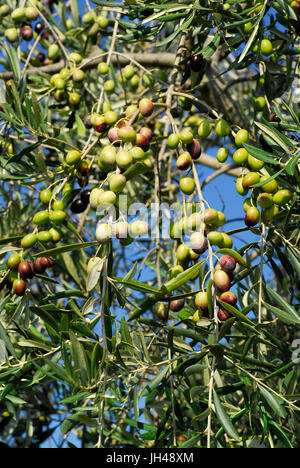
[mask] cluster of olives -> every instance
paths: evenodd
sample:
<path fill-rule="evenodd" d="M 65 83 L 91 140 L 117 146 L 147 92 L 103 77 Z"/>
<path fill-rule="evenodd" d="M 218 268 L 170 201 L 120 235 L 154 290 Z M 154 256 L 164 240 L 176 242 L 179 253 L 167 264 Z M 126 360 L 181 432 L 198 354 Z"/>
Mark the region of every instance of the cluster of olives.
<path fill-rule="evenodd" d="M 10 271 L 9 276 L 9 282 L 12 283 L 12 291 L 18 296 L 22 296 L 25 294 L 27 286 L 27 281 L 31 279 L 36 275 L 43 274 L 47 268 L 52 267 L 55 263 L 51 258 L 47 257 L 40 257 L 35 260 L 33 264 L 26 260 L 22 259 L 20 255 L 14 252 L 8 257 L 7 262 L 7 266 Z M 24 246 L 26 243 L 23 242 Z M 26 249 L 25 245 L 23 248 Z"/>
<path fill-rule="evenodd" d="M 219 259 L 219 263 L 216 267 L 213 277 L 213 282 L 217 293 L 217 297 L 222 301 L 233 306 L 235 306 L 237 302 L 237 297 L 233 292 L 229 290 L 236 266 L 236 261 L 231 255 L 224 255 Z M 193 316 L 193 320 L 196 324 L 202 316 L 207 317 L 209 312 L 208 297 L 207 291 L 199 291 L 195 297 L 195 301 L 196 311 Z M 230 313 L 220 306 L 217 315 L 220 322 L 224 322 L 231 317 Z"/>

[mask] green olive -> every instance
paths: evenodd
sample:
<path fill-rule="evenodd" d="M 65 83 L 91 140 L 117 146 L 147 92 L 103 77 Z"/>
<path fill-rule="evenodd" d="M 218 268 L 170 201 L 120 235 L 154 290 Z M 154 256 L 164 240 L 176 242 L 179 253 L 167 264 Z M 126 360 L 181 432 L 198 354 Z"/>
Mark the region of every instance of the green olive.
<path fill-rule="evenodd" d="M 235 137 L 235 142 L 236 146 L 240 147 L 244 144 L 242 143 L 247 143 L 249 139 L 249 134 L 247 130 L 243 129 L 242 129 L 238 131 Z"/>
<path fill-rule="evenodd" d="M 274 179 L 273 179 L 268 182 L 264 183 L 261 188 L 264 192 L 271 193 L 273 193 L 277 191 L 278 189 L 278 182 Z M 266 175 L 262 175 L 264 176 L 261 176 L 260 181 L 261 182 L 268 181 L 266 180 L 270 179 L 270 176 Z"/>
<path fill-rule="evenodd" d="M 263 208 L 267 208 L 273 205 L 273 198 L 271 194 L 265 192 L 258 194 L 257 201 L 258 205 L 262 207 Z"/>
<path fill-rule="evenodd" d="M 21 246 L 23 249 L 27 249 L 33 246 L 37 241 L 37 236 L 33 233 L 31 233 L 24 236 L 21 241 Z"/>
<path fill-rule="evenodd" d="M 236 189 L 239 194 L 243 196 L 247 194 L 248 192 L 248 188 L 244 188 L 243 185 L 242 180 L 243 182 L 243 176 L 241 176 L 237 178 L 236 185 Z"/>
<path fill-rule="evenodd" d="M 189 247 L 185 244 L 184 243 L 179 245 L 176 251 L 176 257 L 178 262 L 183 262 L 187 261 L 190 257 L 190 251 Z"/>
<path fill-rule="evenodd" d="M 49 212 L 45 210 L 43 211 L 41 211 L 35 214 L 33 218 L 33 223 L 39 226 L 41 226 L 47 224 L 49 220 Z"/>
<path fill-rule="evenodd" d="M 55 200 L 52 205 L 52 209 L 55 211 L 63 211 L 64 209 L 64 204 L 62 200 Z"/>
<path fill-rule="evenodd" d="M 248 160 L 248 153 L 246 149 L 244 148 L 240 148 L 234 152 L 233 157 L 233 161 L 237 164 L 243 164 L 247 162 Z"/>
<path fill-rule="evenodd" d="M 220 137 L 224 137 L 228 136 L 230 132 L 230 128 L 227 122 L 223 119 L 218 119 L 215 124 L 215 130 L 216 134 Z"/>
<path fill-rule="evenodd" d="M 228 158 L 228 154 L 229 156 L 228 150 L 225 148 L 219 148 L 219 150 L 217 152 L 217 160 L 221 163 L 225 163 Z"/>
<path fill-rule="evenodd" d="M 16 269 L 19 264 L 21 260 L 21 259 L 20 255 L 16 253 L 12 253 L 7 260 L 6 264 L 9 269 Z"/>
<path fill-rule="evenodd" d="M 212 128 L 210 123 L 207 119 L 203 118 L 201 118 L 199 122 L 198 131 L 198 135 L 203 138 L 207 138 L 210 135 L 211 131 Z"/>
<path fill-rule="evenodd" d="M 248 154 L 248 158 L 247 163 L 250 169 L 255 170 L 253 171 L 257 171 L 259 170 L 264 166 L 264 162 L 260 160 L 259 159 L 252 156 L 253 155 Z"/>
<path fill-rule="evenodd" d="M 131 157 L 134 161 L 139 161 L 144 160 L 145 156 L 145 152 L 141 147 L 137 146 L 133 146 L 129 151 L 129 153 Z"/>
<path fill-rule="evenodd" d="M 117 152 L 115 147 L 112 145 L 108 145 L 103 148 L 100 154 L 99 160 L 106 166 L 113 166 L 116 162 L 116 156 Z"/>
<path fill-rule="evenodd" d="M 48 204 L 50 202 L 52 195 L 52 191 L 49 189 L 45 189 L 40 192 L 40 201 L 44 204 Z"/>
<path fill-rule="evenodd" d="M 59 223 L 57 224 L 64 222 L 67 216 L 66 212 L 61 210 L 56 210 L 55 212 L 54 210 L 49 212 L 49 217 L 50 221 L 54 223 Z"/>
<path fill-rule="evenodd" d="M 171 149 L 175 149 L 177 148 L 180 141 L 179 136 L 175 133 L 173 133 L 168 136 L 168 140 L 167 140 L 169 148 Z"/>
<path fill-rule="evenodd" d="M 129 167 L 132 163 L 134 158 L 131 152 L 124 150 L 120 150 L 116 155 L 116 162 L 117 166 L 123 169 L 125 169 Z M 144 151 L 140 148 L 139 148 L 143 153 L 143 158 L 144 156 Z M 139 147 L 134 147 L 137 148 Z"/>
<path fill-rule="evenodd" d="M 179 183 L 181 189 L 184 194 L 188 194 L 189 195 L 193 193 L 195 189 L 195 182 L 193 178 L 186 176 L 181 178 Z"/>
<path fill-rule="evenodd" d="M 39 241 L 43 243 L 47 243 L 53 241 L 51 233 L 48 231 L 40 231 L 37 236 Z"/>
<path fill-rule="evenodd" d="M 125 176 L 121 174 L 115 174 L 111 176 L 109 180 L 109 186 L 110 190 L 116 193 L 122 192 L 125 186 L 127 181 Z"/>
<path fill-rule="evenodd" d="M 112 235 L 112 229 L 110 225 L 106 223 L 99 223 L 96 230 L 96 238 L 99 243 L 106 243 L 111 239 Z"/>
<path fill-rule="evenodd" d="M 189 144 L 193 142 L 194 137 L 192 131 L 191 131 L 187 129 L 184 129 L 180 132 L 179 137 L 183 144 Z"/>
<path fill-rule="evenodd" d="M 283 206 L 287 204 L 291 199 L 292 197 L 292 193 L 290 190 L 286 189 L 284 189 L 277 191 L 273 196 L 273 201 L 276 205 Z"/>
<path fill-rule="evenodd" d="M 217 231 L 211 231 L 207 234 L 207 238 L 212 245 L 221 246 L 223 241 L 223 238 L 222 233 L 221 233 Z"/>
<path fill-rule="evenodd" d="M 134 143 L 136 140 L 136 131 L 131 127 L 129 127 L 125 126 L 127 127 L 122 127 L 118 129 L 118 136 L 123 142 Z"/>

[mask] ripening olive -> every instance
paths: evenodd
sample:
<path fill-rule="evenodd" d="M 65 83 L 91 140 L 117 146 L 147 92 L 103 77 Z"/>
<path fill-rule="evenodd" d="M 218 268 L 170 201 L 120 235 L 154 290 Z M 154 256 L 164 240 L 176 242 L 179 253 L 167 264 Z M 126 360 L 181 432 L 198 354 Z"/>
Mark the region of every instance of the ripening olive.
<path fill-rule="evenodd" d="M 229 304 L 233 306 L 235 306 L 237 302 L 237 298 L 235 294 L 234 293 L 230 291 L 225 291 L 227 292 L 223 292 L 220 296 L 220 300 Z"/>
<path fill-rule="evenodd" d="M 201 309 L 203 313 L 208 311 L 208 296 L 206 291 L 201 291 L 197 293 L 195 297 L 195 304 L 196 308 Z"/>
<path fill-rule="evenodd" d="M 76 92 L 70 92 L 68 96 L 68 100 L 69 104 L 73 106 L 77 106 L 79 103 L 81 99 L 81 95 Z"/>
<path fill-rule="evenodd" d="M 190 143 L 186 145 L 188 146 L 186 147 L 193 160 L 197 160 L 200 157 L 201 153 L 201 147 L 200 142 L 196 139 L 192 139 L 194 140 Z"/>
<path fill-rule="evenodd" d="M 25 294 L 26 288 L 26 284 L 24 280 L 19 279 L 15 279 L 13 282 L 13 292 L 18 296 L 22 296 Z"/>
<path fill-rule="evenodd" d="M 191 155 L 187 152 L 180 154 L 176 161 L 176 165 L 179 170 L 184 170 L 188 169 L 191 165 L 192 161 Z"/>
<path fill-rule="evenodd" d="M 259 210 L 255 207 L 251 207 L 246 211 L 245 220 L 245 224 L 249 227 L 255 226 L 259 221 L 260 217 L 260 215 Z"/>
<path fill-rule="evenodd" d="M 126 239 L 129 235 L 129 224 L 126 222 L 118 221 L 120 222 L 115 223 L 114 228 L 114 234 L 116 238 L 121 239 Z"/>
<path fill-rule="evenodd" d="M 277 191 L 273 196 L 273 201 L 276 205 L 283 206 L 287 204 L 291 199 L 292 197 L 292 193 L 290 190 L 286 189 L 284 189 Z"/>
<path fill-rule="evenodd" d="M 243 176 L 242 181 L 243 188 L 248 189 L 252 187 L 253 185 L 257 184 L 260 180 L 260 176 L 258 172 L 250 172 Z"/>
<path fill-rule="evenodd" d="M 226 272 L 222 270 L 219 270 L 214 272 L 213 279 L 214 284 L 217 289 L 222 292 L 228 291 L 230 289 L 230 285 L 231 281 L 230 282 L 230 277 Z"/>
<path fill-rule="evenodd" d="M 91 122 L 94 127 L 95 130 L 99 133 L 103 133 L 105 130 L 107 126 L 106 121 L 104 116 L 99 114 L 92 114 L 91 118 Z"/>
<path fill-rule="evenodd" d="M 224 255 L 220 258 L 219 262 L 222 269 L 228 273 L 230 273 L 234 271 L 236 267 L 236 260 L 230 255 Z"/>
<path fill-rule="evenodd" d="M 32 279 L 34 275 L 34 271 L 33 267 L 31 263 L 27 261 L 21 261 L 18 266 L 18 271 L 22 279 Z"/>
<path fill-rule="evenodd" d="M 177 299 L 170 301 L 169 306 L 170 310 L 174 312 L 177 312 L 181 310 L 184 306 L 184 298 L 181 298 Z"/>
<path fill-rule="evenodd" d="M 151 100 L 147 98 L 144 98 L 140 100 L 139 105 L 139 110 L 141 114 L 145 117 L 147 117 L 151 115 L 153 111 L 154 107 L 152 102 Z"/>
<path fill-rule="evenodd" d="M 24 40 L 29 41 L 33 38 L 33 31 L 31 27 L 32 26 L 26 25 L 21 28 L 21 36 Z"/>
<path fill-rule="evenodd" d="M 217 313 L 218 319 L 222 322 L 223 322 L 230 318 L 231 316 L 231 314 L 224 309 L 220 307 L 218 311 L 218 315 Z"/>
<path fill-rule="evenodd" d="M 204 235 L 202 233 L 198 232 L 193 232 L 190 238 L 190 246 L 193 251 L 198 254 L 201 254 L 207 250 L 207 242 Z"/>
<path fill-rule="evenodd" d="M 236 181 L 236 189 L 239 194 L 243 196 L 247 194 L 248 192 L 248 188 L 244 188 L 242 183 L 243 179 L 243 176 L 239 176 Z"/>
<path fill-rule="evenodd" d="M 205 209 L 204 213 L 204 217 L 203 219 L 205 224 L 210 225 L 211 225 L 215 224 L 218 219 L 218 212 L 216 209 L 212 208 L 207 208 L 209 209 Z"/>
<path fill-rule="evenodd" d="M 154 307 L 154 313 L 156 317 L 164 321 L 165 321 L 168 319 L 169 313 L 168 307 L 165 303 L 161 302 L 157 302 Z"/>

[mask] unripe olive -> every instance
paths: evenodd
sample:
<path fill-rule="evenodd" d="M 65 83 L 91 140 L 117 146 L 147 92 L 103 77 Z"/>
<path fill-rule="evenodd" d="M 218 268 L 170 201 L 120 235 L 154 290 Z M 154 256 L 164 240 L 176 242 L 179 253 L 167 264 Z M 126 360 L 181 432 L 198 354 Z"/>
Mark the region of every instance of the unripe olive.
<path fill-rule="evenodd" d="M 120 222 L 122 221 L 118 222 L 114 225 L 114 230 L 115 236 L 119 239 L 126 239 L 129 235 L 129 224 L 126 222 Z"/>
<path fill-rule="evenodd" d="M 173 133 L 168 136 L 168 140 L 167 140 L 169 148 L 171 149 L 175 149 L 177 148 L 180 141 L 179 136 L 175 133 Z"/>
<path fill-rule="evenodd" d="M 10 11 L 11 11 L 9 6 L 5 4 L 4 4 L 0 6 L 0 17 L 7 17 L 5 16 L 9 15 Z"/>
<path fill-rule="evenodd" d="M 33 218 L 33 223 L 39 226 L 41 226 L 47 224 L 49 220 L 49 212 L 45 210 L 44 210 L 35 214 Z"/>
<path fill-rule="evenodd" d="M 100 194 L 99 192 L 98 198 L 99 204 L 106 205 L 113 205 L 115 204 L 117 199 L 116 195 L 113 191 L 109 190 L 102 190 Z M 92 193 L 91 194 L 92 196 Z"/>
<path fill-rule="evenodd" d="M 65 211 L 59 210 L 54 211 L 54 210 L 49 212 L 49 218 L 51 222 L 56 223 L 62 223 L 66 219 L 67 215 Z"/>
<path fill-rule="evenodd" d="M 223 119 L 218 119 L 215 124 L 215 130 L 216 134 L 220 137 L 224 137 L 228 136 L 230 132 L 230 128 L 227 122 Z"/>
<path fill-rule="evenodd" d="M 219 148 L 219 150 L 217 152 L 217 159 L 220 163 L 224 163 L 228 158 L 228 156 L 229 154 L 227 149 L 225 148 Z"/>
<path fill-rule="evenodd" d="M 105 62 L 100 62 L 97 67 L 97 69 L 99 73 L 104 75 L 108 73 L 109 71 L 109 67 L 107 63 Z"/>
<path fill-rule="evenodd" d="M 192 161 L 191 155 L 187 152 L 186 152 L 184 153 L 183 153 L 177 158 L 176 165 L 179 170 L 184 170 L 188 169 L 191 165 Z"/>
<path fill-rule="evenodd" d="M 219 211 L 217 212 L 218 216 L 214 224 L 217 227 L 221 227 L 225 224 L 226 220 L 225 214 L 222 212 Z"/>
<path fill-rule="evenodd" d="M 34 21 L 38 18 L 39 14 L 37 9 L 33 7 L 30 6 L 25 9 L 25 15 L 28 21 Z"/>
<path fill-rule="evenodd" d="M 94 257 L 92 257 L 89 261 L 87 265 L 87 274 L 89 275 L 91 272 L 94 266 L 100 262 L 101 260 L 101 258 L 96 256 Z"/>
<path fill-rule="evenodd" d="M 182 142 L 183 143 L 187 145 L 192 143 L 194 138 L 193 136 L 193 132 L 188 129 L 184 129 L 180 132 L 179 137 Z"/>
<path fill-rule="evenodd" d="M 195 304 L 196 308 L 201 309 L 203 313 L 208 311 L 208 296 L 206 291 L 201 291 L 197 293 L 195 297 Z"/>
<path fill-rule="evenodd" d="M 68 96 L 68 100 L 69 104 L 73 106 L 77 106 L 79 103 L 81 99 L 81 95 L 76 92 L 70 92 Z"/>
<path fill-rule="evenodd" d="M 265 223 L 271 223 L 275 217 L 279 212 L 279 208 L 278 206 L 273 204 L 273 205 L 265 209 L 263 209 L 262 214 L 262 218 Z"/>
<path fill-rule="evenodd" d="M 56 243 L 61 239 L 61 233 L 54 228 L 50 228 L 49 231 L 50 234 L 52 238 L 52 241 Z"/>
<path fill-rule="evenodd" d="M 116 193 L 122 192 L 125 186 L 127 181 L 125 176 L 121 174 L 115 174 L 111 176 L 109 180 L 109 186 L 110 190 Z"/>
<path fill-rule="evenodd" d="M 93 209 L 95 209 L 100 205 L 101 201 L 100 202 L 101 198 L 100 197 L 103 192 L 103 189 L 98 188 L 94 188 L 91 192 L 90 197 L 90 204 Z"/>
<path fill-rule="evenodd" d="M 226 233 L 221 233 L 222 235 L 222 241 L 220 245 L 221 248 L 232 248 L 233 243 L 231 237 Z"/>
<path fill-rule="evenodd" d="M 55 200 L 52 205 L 52 209 L 56 211 L 59 210 L 64 210 L 64 204 L 62 200 Z"/>
<path fill-rule="evenodd" d="M 260 181 L 260 177 L 259 173 L 255 172 L 250 172 L 245 175 L 244 176 L 242 180 L 242 184 L 245 189 L 248 189 Z"/>
<path fill-rule="evenodd" d="M 7 260 L 6 264 L 9 269 L 16 269 L 21 260 L 20 255 L 16 253 L 12 253 Z"/>
<path fill-rule="evenodd" d="M 175 278 L 175 277 L 184 272 L 184 269 L 182 265 L 178 264 L 173 267 L 172 268 L 170 271 L 170 275 L 171 279 Z"/>
<path fill-rule="evenodd" d="M 109 110 L 104 113 L 105 123 L 106 121 L 107 125 L 112 125 L 116 123 L 118 119 L 118 114 L 115 112 L 111 110 Z"/>
<path fill-rule="evenodd" d="M 187 144 L 187 149 L 193 160 L 197 160 L 201 155 L 201 147 L 200 143 L 197 139 L 193 139 L 193 140 L 191 143 Z"/>
<path fill-rule="evenodd" d="M 189 195 L 193 193 L 195 189 L 195 182 L 193 178 L 186 176 L 181 178 L 179 183 L 181 189 L 184 194 L 188 194 Z"/>
<path fill-rule="evenodd" d="M 110 225 L 106 223 L 99 223 L 96 230 L 96 238 L 99 243 L 106 243 L 111 239 L 112 235 L 112 229 Z"/>
<path fill-rule="evenodd" d="M 107 18 L 103 15 L 100 15 L 96 17 L 96 22 L 99 24 L 100 28 L 105 29 L 106 29 L 109 23 Z"/>
<path fill-rule="evenodd" d="M 184 298 L 180 298 L 182 299 L 178 299 L 170 301 L 169 306 L 170 310 L 174 312 L 176 312 L 181 311 L 184 306 Z"/>
<path fill-rule="evenodd" d="M 244 188 L 243 185 L 242 180 L 243 182 L 243 176 L 241 176 L 237 178 L 236 183 L 236 189 L 239 194 L 243 196 L 247 194 L 248 192 L 248 188 Z"/>
<path fill-rule="evenodd" d="M 134 68 L 131 64 L 127 64 L 122 71 L 122 75 L 126 81 L 130 80 L 134 75 L 135 74 L 135 70 Z"/>
<path fill-rule="evenodd" d="M 247 130 L 243 129 L 240 129 L 236 134 L 235 138 L 235 142 L 236 146 L 240 147 L 244 144 L 242 143 L 247 143 L 249 139 L 249 134 Z"/>
<path fill-rule="evenodd" d="M 277 191 L 278 189 L 278 182 L 274 179 L 273 179 L 268 182 L 264 183 L 261 187 L 261 189 L 265 192 L 269 193 L 273 193 Z M 271 177 L 267 175 L 263 175 L 260 179 L 260 182 L 263 182 L 269 179 Z"/>
<path fill-rule="evenodd" d="M 26 288 L 26 284 L 24 280 L 19 279 L 15 279 L 13 282 L 13 292 L 18 296 L 22 296 L 25 294 Z"/>
<path fill-rule="evenodd" d="M 145 156 L 145 152 L 144 151 L 141 147 L 135 146 L 134 146 L 129 150 L 130 155 L 134 161 L 139 161 L 144 160 Z"/>
<path fill-rule="evenodd" d="M 31 233 L 24 236 L 21 241 L 21 246 L 23 249 L 27 249 L 33 246 L 37 241 L 37 236 L 33 233 Z"/>
<path fill-rule="evenodd" d="M 259 210 L 255 207 L 252 207 L 248 209 L 245 216 L 245 223 L 248 227 L 252 227 L 256 225 L 259 222 L 260 216 Z"/>
<path fill-rule="evenodd" d="M 136 137 L 136 131 L 131 127 L 124 126 L 124 127 L 118 129 L 118 135 L 120 139 L 124 142 L 126 142 L 135 143 Z"/>
<path fill-rule="evenodd" d="M 266 105 L 266 101 L 264 97 L 262 96 L 258 96 L 254 101 L 254 105 L 256 110 L 259 111 L 263 110 Z"/>
<path fill-rule="evenodd" d="M 207 242 L 203 234 L 199 232 L 195 232 L 191 235 L 190 240 L 190 246 L 192 250 L 198 254 L 201 254 L 207 250 Z"/>
<path fill-rule="evenodd" d="M 207 234 L 207 238 L 212 245 L 215 245 L 221 247 L 223 240 L 223 238 L 222 233 L 221 233 L 217 231 L 211 231 Z"/>
<path fill-rule="evenodd" d="M 69 56 L 70 61 L 75 63 L 76 65 L 80 63 L 82 60 L 82 58 L 81 54 L 80 54 L 76 52 L 72 52 Z"/>
<path fill-rule="evenodd" d="M 48 54 L 47 54 L 49 59 L 54 61 L 58 58 L 59 54 L 59 46 L 56 44 L 51 44 L 48 48 Z"/>
<path fill-rule="evenodd" d="M 236 266 L 236 260 L 230 255 L 224 255 L 220 258 L 219 262 L 222 269 L 228 273 L 232 273 L 235 270 Z"/>
<path fill-rule="evenodd" d="M 253 155 L 248 154 L 247 165 L 248 163 L 249 168 L 255 171 L 257 171 L 261 169 L 264 165 L 264 162 L 260 160 L 259 159 L 252 156 Z"/>
<path fill-rule="evenodd" d="M 29 279 L 33 278 L 34 274 L 34 270 L 32 265 L 30 262 L 26 261 L 21 261 L 18 266 L 18 271 L 22 279 Z"/>
<path fill-rule="evenodd" d="M 102 150 L 100 154 L 99 161 L 100 159 L 101 163 L 107 166 L 113 166 L 116 162 L 116 156 L 117 152 L 115 147 L 112 145 L 108 145 L 110 146 L 105 146 Z"/>
<path fill-rule="evenodd" d="M 23 7 L 18 7 L 20 8 L 16 8 L 12 11 L 11 16 L 12 19 L 17 22 L 20 22 L 24 20 L 26 16 L 26 9 Z"/>
<path fill-rule="evenodd" d="M 125 169 L 129 167 L 132 163 L 133 159 L 133 157 L 130 152 L 124 150 L 120 150 L 116 155 L 116 162 L 117 166 L 123 169 Z"/>
<path fill-rule="evenodd" d="M 220 299 L 224 302 L 225 302 L 233 306 L 235 306 L 237 302 L 237 298 L 235 294 L 234 293 L 230 291 L 225 291 L 227 292 L 223 292 L 220 296 Z"/>
<path fill-rule="evenodd" d="M 169 312 L 168 307 L 165 303 L 161 302 L 157 302 L 154 307 L 154 313 L 156 317 L 164 321 L 168 320 Z"/>
<path fill-rule="evenodd" d="M 248 198 L 244 200 L 243 204 L 243 208 L 245 212 L 249 209 L 248 208 L 255 206 L 256 204 L 253 199 L 249 198 Z"/>
<path fill-rule="evenodd" d="M 178 246 L 176 252 L 176 257 L 178 261 L 179 262 L 181 263 L 186 261 L 188 260 L 190 255 L 190 251 L 189 247 L 185 244 L 183 243 Z"/>
<path fill-rule="evenodd" d="M 283 206 L 287 204 L 291 199 L 292 197 L 292 193 L 290 190 L 286 189 L 284 189 L 277 191 L 273 196 L 273 201 L 276 205 Z"/>
<path fill-rule="evenodd" d="M 271 194 L 265 192 L 258 194 L 257 201 L 258 205 L 262 207 L 263 208 L 267 208 L 273 205 L 273 198 Z"/>
<path fill-rule="evenodd" d="M 233 157 L 233 161 L 237 164 L 241 164 L 241 165 L 247 162 L 248 160 L 248 153 L 246 149 L 244 148 L 240 148 L 234 152 Z"/>
<path fill-rule="evenodd" d="M 218 211 L 213 208 L 209 208 L 204 210 L 204 223 L 208 225 L 212 225 L 216 223 L 218 219 Z"/>
<path fill-rule="evenodd" d="M 7 42 L 13 43 L 17 41 L 19 36 L 18 34 L 18 30 L 15 28 L 9 28 L 5 30 L 5 38 L 9 41 Z"/>
<path fill-rule="evenodd" d="M 151 100 L 147 98 L 144 98 L 140 100 L 139 105 L 139 110 L 141 114 L 145 117 L 150 116 L 153 112 L 154 107 L 152 102 Z"/>
<path fill-rule="evenodd" d="M 114 80 L 110 79 L 110 80 L 105 81 L 103 86 L 105 91 L 108 93 L 110 93 L 114 91 L 115 89 L 115 84 Z"/>
<path fill-rule="evenodd" d="M 83 13 L 82 20 L 84 24 L 89 24 L 93 23 L 95 19 L 95 15 L 94 11 L 90 11 L 88 12 L 84 14 Z"/>
<path fill-rule="evenodd" d="M 228 291 L 230 288 L 230 283 L 231 283 L 229 275 L 224 271 L 220 270 L 214 272 L 213 279 L 214 284 L 217 289 L 222 292 Z"/>
<path fill-rule="evenodd" d="M 85 76 L 85 74 L 83 70 L 81 69 L 74 69 L 72 73 L 72 80 L 78 83 L 82 82 L 84 80 Z"/>
<path fill-rule="evenodd" d="M 48 204 L 50 202 L 52 195 L 52 191 L 49 189 L 45 189 L 40 192 L 40 201 L 44 204 Z"/>
<path fill-rule="evenodd" d="M 139 237 L 144 237 L 148 235 L 149 227 L 148 223 L 145 221 L 139 220 L 132 222 L 129 228 L 130 235 L 132 238 Z"/>
<path fill-rule="evenodd" d="M 209 121 L 203 118 L 201 118 L 199 122 L 198 130 L 198 134 L 200 137 L 207 138 L 211 132 L 212 127 Z"/>
<path fill-rule="evenodd" d="M 48 231 L 40 231 L 37 236 L 39 241 L 43 243 L 47 243 L 53 241 L 51 233 Z"/>
<path fill-rule="evenodd" d="M 266 39 L 263 39 L 260 44 L 260 50 L 263 55 L 267 56 L 271 54 L 273 49 L 273 46 L 270 40 Z"/>
<path fill-rule="evenodd" d="M 218 319 L 222 322 L 223 322 L 230 318 L 231 316 L 231 314 L 224 309 L 220 307 L 218 311 L 218 315 L 217 313 Z"/>

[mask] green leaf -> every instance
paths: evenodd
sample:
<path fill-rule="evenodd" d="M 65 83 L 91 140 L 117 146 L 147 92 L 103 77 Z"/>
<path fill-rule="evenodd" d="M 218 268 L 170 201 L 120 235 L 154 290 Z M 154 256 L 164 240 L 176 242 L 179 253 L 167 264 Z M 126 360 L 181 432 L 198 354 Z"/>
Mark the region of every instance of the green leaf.
<path fill-rule="evenodd" d="M 17 82 L 19 82 L 21 77 L 21 69 L 20 62 L 17 51 L 17 48 L 11 45 L 8 46 L 5 42 L 2 41 L 2 45 L 4 49 L 8 59 L 10 67 L 13 73 L 14 79 Z"/>
<path fill-rule="evenodd" d="M 240 265 L 248 269 L 250 269 L 251 268 L 242 256 L 237 252 L 231 249 L 227 248 L 218 249 L 216 253 L 219 253 L 232 256 Z"/>
<path fill-rule="evenodd" d="M 166 375 L 168 371 L 168 367 L 167 366 L 163 368 L 157 375 L 143 390 L 141 394 L 141 397 L 145 397 L 150 394 L 153 390 L 157 388 Z"/>
<path fill-rule="evenodd" d="M 74 333 L 70 329 L 69 334 L 72 346 L 73 355 L 75 363 L 75 367 L 80 370 L 81 383 L 84 385 L 88 382 L 88 373 L 89 375 L 87 364 L 87 357 L 85 353 L 84 349 L 82 345 L 79 341 Z"/>
<path fill-rule="evenodd" d="M 78 137 L 84 137 L 86 134 L 86 129 L 84 124 L 78 113 L 76 111 L 75 116 L 75 118 L 77 130 L 77 133 Z"/>
<path fill-rule="evenodd" d="M 265 400 L 277 415 L 282 418 L 285 418 L 286 414 L 286 410 L 285 409 L 282 405 L 283 401 L 267 390 L 265 387 L 258 385 L 260 393 L 261 393 Z"/>
<path fill-rule="evenodd" d="M 70 244 L 43 251 L 33 255 L 33 257 L 49 256 L 47 257 L 49 257 L 61 254 L 65 252 L 68 252 L 87 248 L 91 246 L 97 245 L 99 243 L 96 241 L 92 241 L 90 242 L 86 242 L 74 244 Z"/>
<path fill-rule="evenodd" d="M 246 315 L 245 315 L 240 311 L 231 305 L 219 299 L 217 299 L 218 303 L 227 311 L 238 319 L 251 325 L 255 325 L 254 324 L 250 319 L 248 319 Z"/>
<path fill-rule="evenodd" d="M 254 147 L 248 144 L 244 143 L 243 145 L 249 154 L 258 159 L 269 164 L 274 165 L 278 165 L 280 164 L 278 160 L 273 156 L 270 156 L 266 151 L 259 149 L 261 148 Z"/>
<path fill-rule="evenodd" d="M 273 289 L 268 286 L 268 285 L 264 284 L 264 287 L 269 297 L 271 297 L 280 307 L 286 314 L 285 316 L 289 318 L 292 321 L 289 323 L 295 323 L 300 324 L 300 317 L 299 315 L 293 307 L 283 299 L 284 298 Z"/>
<path fill-rule="evenodd" d="M 225 431 L 229 437 L 235 440 L 239 440 L 239 436 L 231 421 L 224 409 L 219 399 L 217 392 L 214 389 L 213 394 L 213 399 L 214 401 L 216 414 L 220 423 Z"/>

